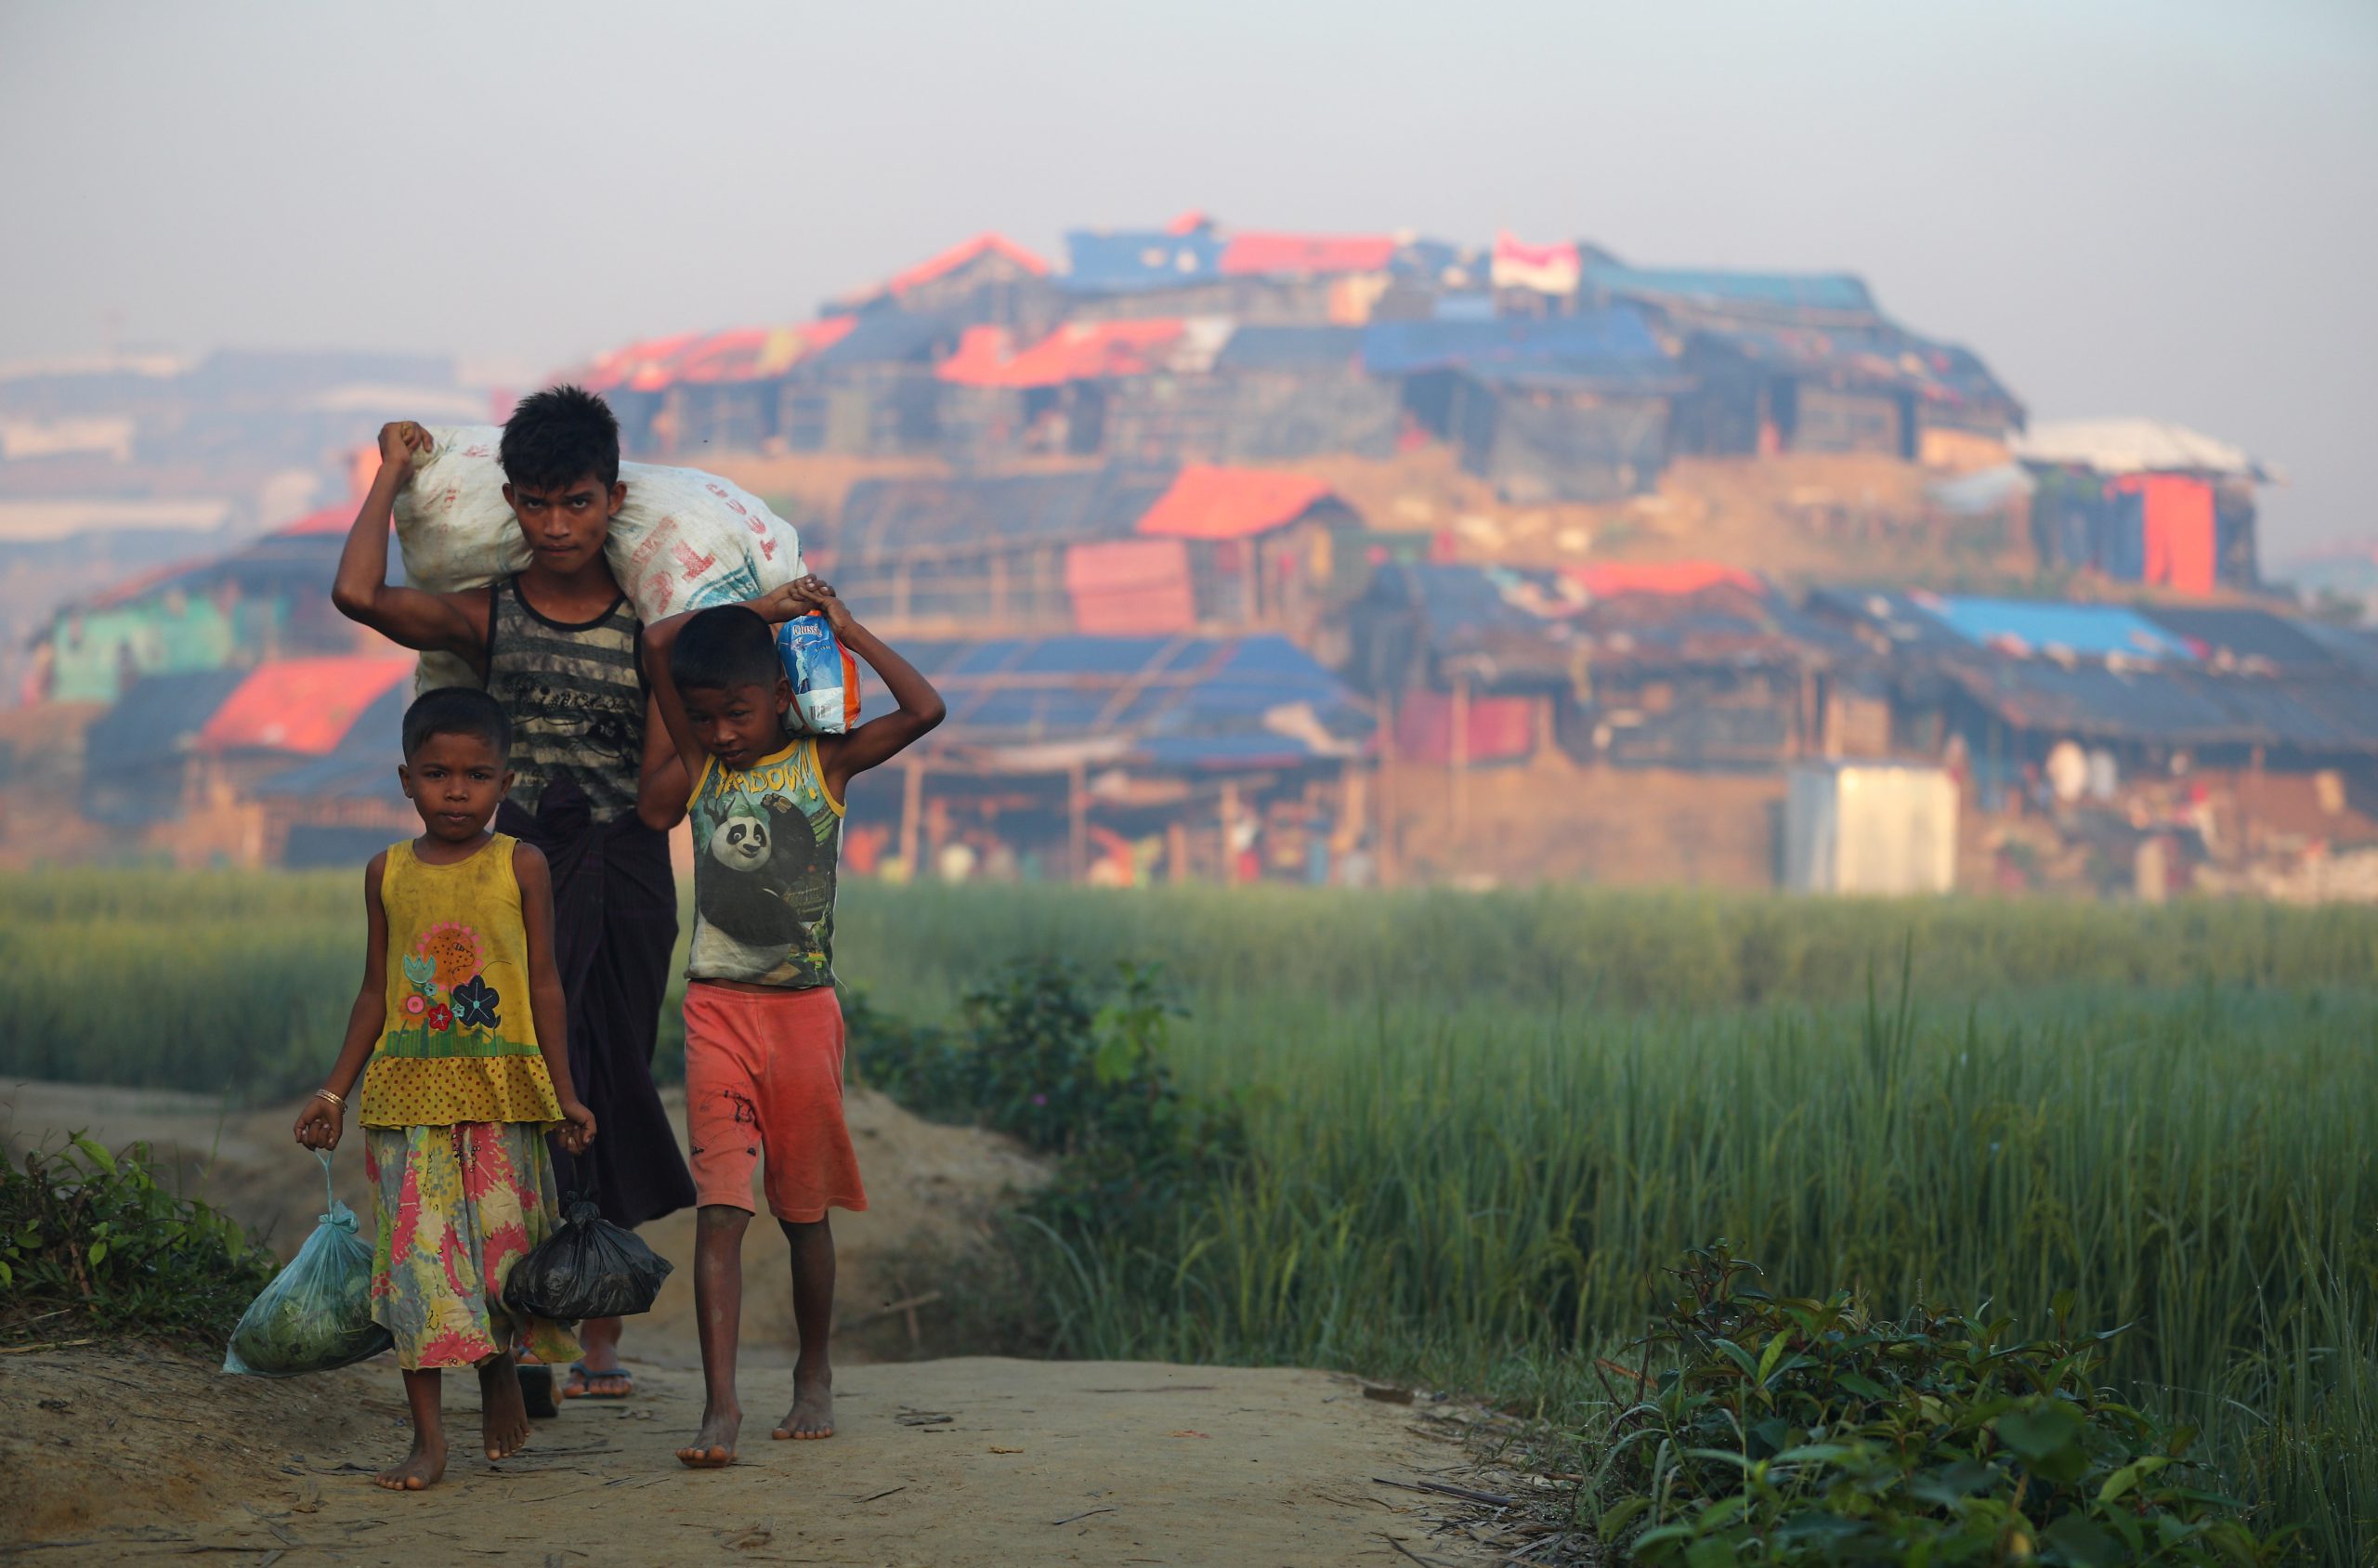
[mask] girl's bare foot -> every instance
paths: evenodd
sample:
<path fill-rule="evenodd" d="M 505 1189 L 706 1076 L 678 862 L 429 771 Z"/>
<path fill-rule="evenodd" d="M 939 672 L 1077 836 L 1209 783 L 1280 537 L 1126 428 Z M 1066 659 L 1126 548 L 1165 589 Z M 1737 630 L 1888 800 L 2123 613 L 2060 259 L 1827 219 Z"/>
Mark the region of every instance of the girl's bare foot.
<path fill-rule="evenodd" d="M 442 1478 L 446 1461 L 446 1448 L 442 1438 L 416 1434 L 414 1445 L 404 1462 L 374 1476 L 375 1483 L 389 1490 L 419 1491 L 436 1483 Z"/>
<path fill-rule="evenodd" d="M 796 1399 L 787 1416 L 771 1431 L 772 1438 L 778 1440 L 814 1440 L 830 1437 L 834 1432 L 831 1373 L 830 1369 L 805 1374 L 797 1368 L 794 1376 Z"/>
<path fill-rule="evenodd" d="M 723 1409 L 706 1406 L 703 1421 L 692 1443 L 676 1450 L 677 1457 L 687 1468 L 722 1468 L 735 1462 L 740 1418 L 739 1407 L 729 1406 Z"/>
<path fill-rule="evenodd" d="M 495 1357 L 478 1366 L 483 1415 L 482 1435 L 485 1453 L 490 1461 L 501 1460 L 519 1451 L 529 1440 L 531 1430 L 516 1365 L 509 1352 Z"/>

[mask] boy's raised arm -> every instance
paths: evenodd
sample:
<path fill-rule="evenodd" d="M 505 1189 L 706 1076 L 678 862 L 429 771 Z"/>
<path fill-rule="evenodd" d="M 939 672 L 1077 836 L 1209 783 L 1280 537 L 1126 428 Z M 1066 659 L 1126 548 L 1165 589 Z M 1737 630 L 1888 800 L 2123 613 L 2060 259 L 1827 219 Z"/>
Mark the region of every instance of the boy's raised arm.
<path fill-rule="evenodd" d="M 829 585 L 811 578 L 792 585 L 811 608 L 824 613 L 843 646 L 877 673 L 896 705 L 894 711 L 867 721 L 844 737 L 821 738 L 819 753 L 829 789 L 837 801 L 844 798 L 849 778 L 884 764 L 937 726 L 946 715 L 946 704 L 931 682 L 908 660 L 861 624 Z"/>
<path fill-rule="evenodd" d="M 654 699 L 675 751 L 677 766 L 673 774 L 665 764 L 656 767 L 649 748 L 647 754 L 644 787 L 640 791 L 639 815 L 650 825 L 660 826 L 654 818 L 664 812 L 670 792 L 681 787 L 688 799 L 709 756 L 695 736 L 673 678 L 671 662 L 675 636 L 695 611 L 687 611 L 647 625 L 643 633 L 643 646 Z M 685 806 L 685 798 L 673 803 L 680 813 Z"/>
<path fill-rule="evenodd" d="M 428 433 L 412 421 L 385 425 L 380 433 L 381 466 L 346 541 L 333 586 L 333 601 L 343 614 L 409 648 L 458 654 L 477 666 L 485 654 L 488 609 L 486 595 L 437 594 L 386 582 L 388 538 L 395 497 L 412 477 L 412 453 L 430 445 Z"/>

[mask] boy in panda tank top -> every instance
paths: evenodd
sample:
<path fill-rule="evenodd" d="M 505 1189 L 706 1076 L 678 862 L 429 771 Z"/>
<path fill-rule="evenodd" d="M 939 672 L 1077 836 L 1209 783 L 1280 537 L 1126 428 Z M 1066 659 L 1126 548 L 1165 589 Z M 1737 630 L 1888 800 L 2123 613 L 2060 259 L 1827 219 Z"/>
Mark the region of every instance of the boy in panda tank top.
<path fill-rule="evenodd" d="M 677 1457 L 691 1468 L 732 1464 L 741 1420 L 735 1385 L 743 1236 L 752 1215 L 752 1175 L 764 1157 L 765 1200 L 790 1243 L 799 1349 L 791 1408 L 771 1432 L 777 1439 L 830 1437 L 834 1428 L 829 1360 L 835 1262 L 828 1210 L 867 1207 L 842 1107 L 843 1032 L 832 970 L 833 910 L 844 792 L 853 776 L 890 760 L 941 722 L 945 706 L 922 674 L 858 622 L 825 583 L 807 577 L 765 600 L 765 610 L 725 606 L 670 619 L 647 629 L 644 645 L 660 710 L 691 784 L 697 905 L 685 1004 L 689 1159 L 699 1196 L 695 1295 L 707 1393 L 702 1427 Z M 842 736 L 789 738 L 785 726 L 792 698 L 769 622 L 822 612 L 845 647 L 882 677 L 896 707 Z"/>

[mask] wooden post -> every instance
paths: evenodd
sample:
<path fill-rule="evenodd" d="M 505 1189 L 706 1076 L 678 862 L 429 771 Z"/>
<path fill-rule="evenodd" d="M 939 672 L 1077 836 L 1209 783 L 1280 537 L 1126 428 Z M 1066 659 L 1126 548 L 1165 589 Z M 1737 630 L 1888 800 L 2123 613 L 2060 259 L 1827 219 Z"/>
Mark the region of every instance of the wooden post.
<path fill-rule="evenodd" d="M 1069 849 L 1073 879 L 1078 882 L 1088 881 L 1088 831 L 1085 767 L 1077 762 L 1069 768 L 1067 779 Z"/>
<path fill-rule="evenodd" d="M 900 830 L 900 854 L 912 882 L 922 881 L 919 860 L 922 791 L 925 765 L 921 759 L 911 759 L 903 764 L 903 799 Z"/>
<path fill-rule="evenodd" d="M 1469 750 L 1467 731 L 1470 718 L 1470 683 L 1467 674 L 1456 676 L 1451 705 L 1450 763 L 1452 777 L 1452 837 L 1457 844 L 1466 842 L 1469 815 Z"/>
<path fill-rule="evenodd" d="M 2256 852 L 2256 807 L 2259 803 L 2265 763 L 2265 750 L 2260 744 L 2252 749 L 2246 790 L 2241 790 L 2241 843 L 2249 862 Z"/>
<path fill-rule="evenodd" d="M 1235 843 L 1235 830 L 1239 814 L 1239 797 L 1236 780 L 1226 780 L 1222 783 L 1219 810 L 1222 868 L 1222 884 L 1226 886 L 1235 885 L 1238 879 L 1238 857 Z"/>
<path fill-rule="evenodd" d="M 1169 824 L 1167 830 L 1168 880 L 1175 884 L 1185 883 L 1190 880 L 1188 862 L 1188 838 L 1186 824 L 1177 819 Z"/>

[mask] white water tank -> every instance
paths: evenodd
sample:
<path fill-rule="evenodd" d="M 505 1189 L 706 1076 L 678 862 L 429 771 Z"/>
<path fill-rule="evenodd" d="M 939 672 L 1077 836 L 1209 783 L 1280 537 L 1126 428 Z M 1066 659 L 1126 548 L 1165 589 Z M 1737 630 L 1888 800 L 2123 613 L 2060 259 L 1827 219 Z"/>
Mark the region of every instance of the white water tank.
<path fill-rule="evenodd" d="M 1938 766 L 1886 761 L 1807 762 L 1790 767 L 1784 814 L 1784 882 L 1796 892 L 1881 895 L 1947 893 L 1954 888 L 1959 797 L 1953 778 Z"/>

